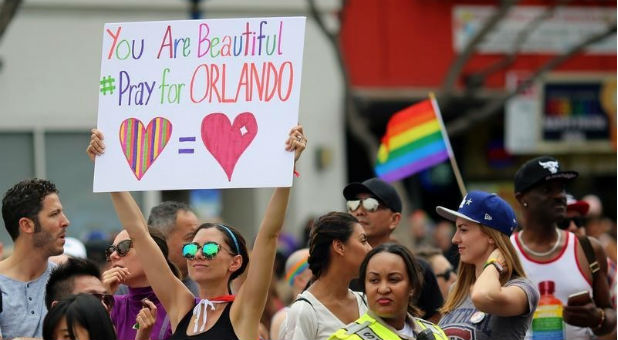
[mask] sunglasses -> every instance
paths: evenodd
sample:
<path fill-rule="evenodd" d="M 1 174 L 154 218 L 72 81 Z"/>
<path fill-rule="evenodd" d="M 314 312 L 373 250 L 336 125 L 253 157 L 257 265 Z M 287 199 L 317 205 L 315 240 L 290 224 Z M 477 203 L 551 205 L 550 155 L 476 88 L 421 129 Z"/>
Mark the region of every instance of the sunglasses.
<path fill-rule="evenodd" d="M 438 274 L 436 274 L 436 277 L 441 277 L 446 281 L 450 280 L 451 274 L 454 274 L 454 270 L 451 268 L 450 268 L 448 269 L 442 273 Z"/>
<path fill-rule="evenodd" d="M 113 309 L 115 302 L 115 300 L 113 296 L 109 294 L 108 294 L 91 293 L 91 295 L 99 299 L 104 305 L 107 311 L 109 312 Z"/>
<path fill-rule="evenodd" d="M 214 259 L 221 249 L 221 247 L 218 243 L 211 241 L 206 242 L 202 245 L 196 242 L 187 243 L 183 245 L 182 252 L 183 257 L 190 259 L 194 259 L 201 247 L 202 254 L 205 258 L 210 260 Z"/>
<path fill-rule="evenodd" d="M 109 245 L 105 250 L 105 254 L 107 261 L 110 261 L 110 258 L 114 251 L 116 251 L 119 256 L 123 257 L 127 255 L 132 246 L 132 241 L 130 239 L 121 241 L 116 245 Z"/>
<path fill-rule="evenodd" d="M 563 230 L 565 230 L 569 228 L 571 221 L 579 228 L 585 226 L 585 218 L 583 217 L 569 217 L 571 218 L 566 218 L 558 223 L 558 227 Z"/>
<path fill-rule="evenodd" d="M 369 212 L 373 212 L 377 211 L 380 207 L 380 203 L 377 199 L 370 197 L 366 198 L 357 200 L 348 200 L 346 203 L 347 208 L 349 212 L 353 212 L 355 211 L 362 205 L 365 210 Z"/>

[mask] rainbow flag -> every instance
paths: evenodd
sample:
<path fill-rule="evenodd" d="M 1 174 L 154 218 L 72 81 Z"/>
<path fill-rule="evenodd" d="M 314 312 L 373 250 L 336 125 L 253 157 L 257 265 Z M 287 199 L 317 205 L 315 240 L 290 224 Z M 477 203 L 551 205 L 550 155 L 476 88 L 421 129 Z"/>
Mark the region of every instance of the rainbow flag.
<path fill-rule="evenodd" d="M 442 133 L 442 122 L 432 104 L 432 100 L 428 99 L 394 114 L 389 121 L 379 149 L 375 169 L 377 176 L 386 181 L 391 182 L 410 176 L 418 172 L 447 160 L 449 156 L 447 145 Z"/>

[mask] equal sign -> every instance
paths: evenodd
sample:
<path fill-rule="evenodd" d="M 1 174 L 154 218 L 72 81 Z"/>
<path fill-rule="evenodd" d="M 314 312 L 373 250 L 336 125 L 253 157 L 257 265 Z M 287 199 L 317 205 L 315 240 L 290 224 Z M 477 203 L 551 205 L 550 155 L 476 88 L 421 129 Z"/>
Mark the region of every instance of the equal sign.
<path fill-rule="evenodd" d="M 194 153 L 194 149 L 192 148 L 180 148 L 178 151 L 179 154 L 192 154 Z M 196 137 L 179 137 L 179 142 L 194 142 L 196 141 Z"/>

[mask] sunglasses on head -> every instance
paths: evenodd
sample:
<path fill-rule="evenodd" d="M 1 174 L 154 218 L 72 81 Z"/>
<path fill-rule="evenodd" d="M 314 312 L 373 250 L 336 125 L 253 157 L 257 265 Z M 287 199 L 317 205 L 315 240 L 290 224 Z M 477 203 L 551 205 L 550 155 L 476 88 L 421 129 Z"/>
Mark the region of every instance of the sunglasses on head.
<path fill-rule="evenodd" d="M 571 221 L 579 228 L 585 226 L 585 218 L 583 217 L 568 217 L 558 223 L 558 227 L 561 229 L 565 230 L 569 228 Z"/>
<path fill-rule="evenodd" d="M 202 245 L 196 242 L 192 242 L 184 244 L 182 250 L 182 254 L 184 258 L 190 259 L 194 259 L 201 247 L 203 257 L 210 260 L 214 259 L 221 249 L 221 246 L 217 243 L 213 241 L 208 241 L 210 242 L 206 242 Z"/>
<path fill-rule="evenodd" d="M 121 241 L 116 245 L 110 245 L 105 249 L 105 253 L 107 261 L 110 261 L 110 258 L 114 251 L 116 251 L 119 256 L 123 257 L 127 255 L 132 246 L 132 241 L 130 239 Z"/>
<path fill-rule="evenodd" d="M 109 294 L 108 294 L 91 293 L 91 295 L 99 299 L 104 305 L 107 311 L 109 312 L 113 309 L 115 302 L 115 300 L 113 296 Z"/>
<path fill-rule="evenodd" d="M 442 273 L 438 274 L 436 274 L 436 277 L 441 277 L 446 281 L 448 281 L 453 273 L 454 273 L 454 270 L 451 268 L 448 269 Z"/>
<path fill-rule="evenodd" d="M 347 208 L 349 212 L 353 212 L 355 211 L 362 205 L 365 210 L 369 212 L 373 212 L 377 211 L 380 207 L 380 202 L 376 199 L 372 197 L 367 198 L 355 200 L 348 200 L 346 203 Z"/>

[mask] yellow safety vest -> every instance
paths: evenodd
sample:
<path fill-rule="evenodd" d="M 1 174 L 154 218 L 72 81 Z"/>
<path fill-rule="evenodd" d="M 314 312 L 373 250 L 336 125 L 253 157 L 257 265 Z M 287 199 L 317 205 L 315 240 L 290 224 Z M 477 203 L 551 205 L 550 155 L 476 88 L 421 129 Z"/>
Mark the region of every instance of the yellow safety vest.
<path fill-rule="evenodd" d="M 399 335 L 367 314 L 367 312 L 351 325 L 339 330 L 329 337 L 329 340 L 400 340 Z M 415 317 L 414 320 L 421 330 L 430 328 L 436 340 L 446 340 L 448 339 L 444 332 L 437 326 L 430 322 Z"/>

